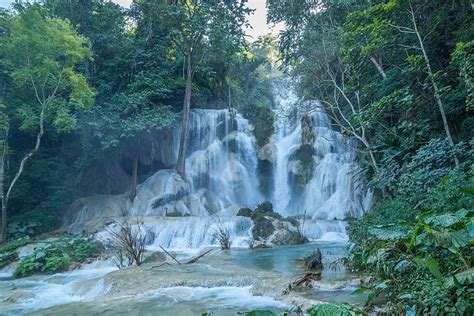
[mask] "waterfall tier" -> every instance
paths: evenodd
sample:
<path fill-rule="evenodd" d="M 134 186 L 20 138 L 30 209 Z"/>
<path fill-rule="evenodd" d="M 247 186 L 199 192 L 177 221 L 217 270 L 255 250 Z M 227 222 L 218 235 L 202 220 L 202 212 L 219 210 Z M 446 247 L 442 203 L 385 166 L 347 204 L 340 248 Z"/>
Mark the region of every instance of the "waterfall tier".
<path fill-rule="evenodd" d="M 344 238 L 344 223 L 340 221 L 350 217 L 358 217 L 367 209 L 371 198 L 360 179 L 356 175 L 357 167 L 354 154 L 349 145 L 351 141 L 332 128 L 330 120 L 316 101 L 299 102 L 289 80 L 280 80 L 274 84 L 275 106 L 275 130 L 268 144 L 258 150 L 251 124 L 235 110 L 196 109 L 191 111 L 189 137 L 186 161 L 186 182 L 172 169 L 161 169 L 137 187 L 135 198 L 130 202 L 125 194 L 117 196 L 95 196 L 75 201 L 65 223 L 70 229 L 78 231 L 86 227 L 98 229 L 111 219 L 126 216 L 137 217 L 144 221 L 148 236 L 149 249 L 155 249 L 160 245 L 176 249 L 196 248 L 207 245 L 218 245 L 217 232 L 219 226 L 224 225 L 229 230 L 234 246 L 246 246 L 252 236 L 253 224 L 251 218 L 235 216 L 241 207 L 253 208 L 267 199 L 273 203 L 275 211 L 285 216 L 304 218 L 303 233 L 311 239 L 330 238 Z M 171 148 L 166 151 L 167 160 L 177 159 L 177 153 L 180 133 L 179 128 L 172 132 L 173 140 L 167 138 L 165 143 Z M 271 188 L 264 193 L 261 167 L 263 161 L 270 167 Z"/>

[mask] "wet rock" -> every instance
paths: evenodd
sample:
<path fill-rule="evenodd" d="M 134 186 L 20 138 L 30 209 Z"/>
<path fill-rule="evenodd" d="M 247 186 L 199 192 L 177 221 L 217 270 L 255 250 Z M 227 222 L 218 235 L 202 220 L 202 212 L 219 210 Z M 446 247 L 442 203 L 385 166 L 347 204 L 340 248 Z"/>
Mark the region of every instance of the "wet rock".
<path fill-rule="evenodd" d="M 270 198 L 274 189 L 274 175 L 273 173 L 274 167 L 272 162 L 268 160 L 262 160 L 258 159 L 257 168 L 259 184 L 260 190 L 266 198 Z"/>
<path fill-rule="evenodd" d="M 115 218 L 126 215 L 131 203 L 126 193 L 121 195 L 98 195 L 81 198 L 75 201 L 69 208 L 66 216 L 64 225 L 69 233 L 79 233 L 83 231 L 92 232 L 102 227 L 106 223 Z"/>
<path fill-rule="evenodd" d="M 152 201 L 151 203 L 151 207 L 153 208 L 157 208 L 164 205 L 178 200 L 185 196 L 186 192 L 183 190 L 181 190 L 176 193 L 164 193 L 159 196 Z"/>
<path fill-rule="evenodd" d="M 305 186 L 309 183 L 313 176 L 315 168 L 315 164 L 314 159 L 315 151 L 312 145 L 305 144 L 301 146 L 297 149 L 290 155 L 289 162 L 289 173 L 290 183 L 298 190 L 304 190 Z"/>
<path fill-rule="evenodd" d="M 278 245 L 292 245 L 301 244 L 309 242 L 309 241 L 306 236 L 302 235 L 299 231 L 294 231 L 286 229 L 281 229 L 283 230 L 278 230 L 274 235 L 274 237 L 272 241 L 273 244 Z"/>
<path fill-rule="evenodd" d="M 161 262 L 165 262 L 166 260 L 166 254 L 162 253 L 164 252 L 157 251 L 146 257 L 143 263 L 150 263 Z"/>
<path fill-rule="evenodd" d="M 307 270 L 322 270 L 323 268 L 322 258 L 322 254 L 319 248 L 317 248 L 312 254 L 304 258 L 305 265 Z"/>
<path fill-rule="evenodd" d="M 253 218 L 254 225 L 252 229 L 252 235 L 255 241 L 256 240 L 265 239 L 272 235 L 274 233 L 275 229 L 273 225 L 272 221 L 263 216 L 258 216 L 260 217 Z"/>
<path fill-rule="evenodd" d="M 267 216 L 272 217 L 277 219 L 281 219 L 283 217 L 278 213 L 274 212 L 272 203 L 268 201 L 266 201 L 258 205 L 254 212 L 253 211 L 252 217 L 256 217 Z"/>
<path fill-rule="evenodd" d="M 316 135 L 314 129 L 314 124 L 313 119 L 310 115 L 306 114 L 304 115 L 303 115 L 300 122 L 301 122 L 301 144 L 304 145 L 308 145 L 312 146 L 315 142 L 316 138 Z"/>
<path fill-rule="evenodd" d="M 189 193 L 190 189 L 188 184 L 181 178 L 175 170 L 160 170 L 143 183 L 138 186 L 136 195 L 132 204 L 130 212 L 131 214 L 140 215 L 155 215 L 164 216 L 163 211 L 161 208 L 168 203 L 176 202 Z"/>
<path fill-rule="evenodd" d="M 249 208 L 243 208 L 239 209 L 239 210 L 237 214 L 237 216 L 250 217 L 252 216 L 252 210 Z"/>

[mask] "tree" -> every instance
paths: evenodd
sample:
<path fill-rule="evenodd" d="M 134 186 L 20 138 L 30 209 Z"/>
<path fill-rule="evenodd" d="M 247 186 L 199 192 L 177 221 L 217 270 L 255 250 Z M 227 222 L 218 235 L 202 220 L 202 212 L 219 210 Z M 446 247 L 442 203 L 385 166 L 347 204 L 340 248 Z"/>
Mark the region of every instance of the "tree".
<path fill-rule="evenodd" d="M 390 8 L 397 8 L 397 12 L 407 10 L 410 23 L 409 26 L 394 24 L 390 25 L 403 34 L 410 34 L 416 38 L 416 43 L 409 46 L 401 44 L 404 48 L 417 50 L 422 53 L 426 71 L 433 90 L 434 97 L 438 106 L 439 111 L 441 115 L 444 128 L 449 144 L 454 148 L 455 145 L 451 133 L 445 110 L 445 106 L 442 100 L 440 88 L 435 78 L 435 74 L 425 43 L 426 34 L 422 34 L 417 21 L 416 13 L 411 1 L 409 0 L 402 3 L 399 1 L 392 1 Z M 457 167 L 459 164 L 459 160 L 456 156 L 454 160 Z M 407 8 L 402 7 L 398 9 L 397 5 L 407 5 Z"/>
<path fill-rule="evenodd" d="M 206 46 L 213 42 L 219 42 L 221 47 L 233 48 L 242 44 L 244 34 L 242 29 L 246 24 L 246 16 L 250 11 L 245 5 L 247 0 L 234 1 L 224 0 L 176 0 L 161 3 L 158 8 L 161 12 L 162 22 L 169 26 L 170 36 L 176 49 L 180 51 L 185 61 L 184 67 L 186 80 L 182 116 L 182 128 L 180 140 L 178 159 L 176 169 L 181 176 L 185 179 L 185 168 L 186 148 L 188 139 L 189 121 L 193 80 L 198 66 L 204 58 L 206 53 Z"/>
<path fill-rule="evenodd" d="M 39 5 L 17 6 L 18 14 L 7 17 L 7 34 L 0 39 L 1 50 L 3 63 L 8 69 L 8 74 L 11 80 L 10 95 L 6 98 L 7 110 L 11 121 L 13 115 L 18 122 L 20 130 L 29 132 L 36 131 L 35 143 L 33 148 L 24 155 L 20 162 L 19 166 L 6 190 L 2 203 L 2 216 L 1 239 L 4 243 L 7 239 L 7 226 L 8 200 L 29 159 L 39 151 L 45 128 L 49 126 L 58 132 L 66 132 L 72 130 L 76 123 L 75 111 L 92 107 L 94 92 L 89 86 L 84 76 L 77 72 L 75 67 L 81 62 L 91 56 L 90 45 L 86 39 L 78 35 L 68 21 L 49 17 L 46 10 Z"/>

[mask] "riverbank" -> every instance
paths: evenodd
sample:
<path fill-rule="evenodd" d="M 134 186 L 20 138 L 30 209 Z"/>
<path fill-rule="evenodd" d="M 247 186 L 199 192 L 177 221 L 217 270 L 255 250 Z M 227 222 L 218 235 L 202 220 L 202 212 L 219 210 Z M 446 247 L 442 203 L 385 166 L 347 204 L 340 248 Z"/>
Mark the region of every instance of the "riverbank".
<path fill-rule="evenodd" d="M 198 263 L 189 265 L 161 265 L 150 263 L 117 271 L 112 262 L 98 261 L 74 271 L 46 276 L 35 276 L 16 280 L 0 282 L 1 292 L 1 312 L 6 314 L 17 313 L 30 313 L 40 315 L 83 314 L 104 314 L 109 315 L 126 314 L 132 311 L 147 314 L 199 315 L 204 312 L 211 311 L 220 315 L 234 315 L 238 312 L 261 308 L 283 311 L 294 305 L 301 305 L 305 307 L 322 302 L 347 302 L 355 304 L 363 304 L 363 299 L 349 295 L 357 288 L 359 281 L 356 275 L 349 274 L 342 268 L 334 271 L 329 268 L 329 263 L 345 255 L 345 243 L 327 241 L 303 245 L 285 246 L 256 250 L 234 248 L 229 251 L 221 251 L 217 249 L 211 254 L 202 258 Z M 316 282 L 313 288 L 301 288 L 283 296 L 283 292 L 289 282 L 304 274 L 303 267 L 296 262 L 317 247 L 321 249 L 325 263 L 321 280 Z M 188 258 L 192 254 L 181 252 L 179 258 Z"/>

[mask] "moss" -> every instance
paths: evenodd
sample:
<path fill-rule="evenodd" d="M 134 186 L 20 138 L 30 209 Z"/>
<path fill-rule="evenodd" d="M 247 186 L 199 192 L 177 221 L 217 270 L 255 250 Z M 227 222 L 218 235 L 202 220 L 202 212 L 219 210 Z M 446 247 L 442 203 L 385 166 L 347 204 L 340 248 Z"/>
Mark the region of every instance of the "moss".
<path fill-rule="evenodd" d="M 254 225 L 252 229 L 252 235 L 254 240 L 265 239 L 272 235 L 274 233 L 275 229 L 272 223 L 272 221 L 262 216 L 257 217 L 253 218 Z"/>
<path fill-rule="evenodd" d="M 242 109 L 242 113 L 245 118 L 249 120 L 254 127 L 254 135 L 256 139 L 258 147 L 264 146 L 268 142 L 270 138 L 273 133 L 274 127 L 274 113 L 270 107 L 264 106 L 257 106 L 250 104 Z"/>
<path fill-rule="evenodd" d="M 249 208 L 242 208 L 238 211 L 237 216 L 250 217 L 252 216 L 252 210 Z"/>

